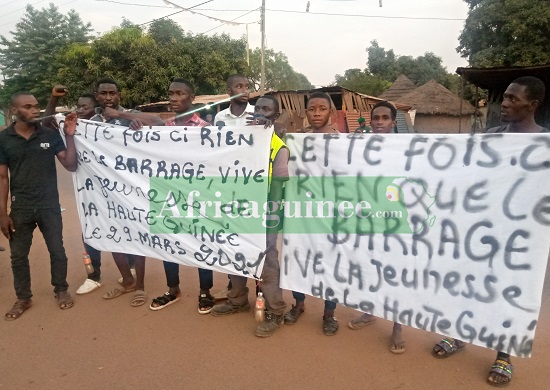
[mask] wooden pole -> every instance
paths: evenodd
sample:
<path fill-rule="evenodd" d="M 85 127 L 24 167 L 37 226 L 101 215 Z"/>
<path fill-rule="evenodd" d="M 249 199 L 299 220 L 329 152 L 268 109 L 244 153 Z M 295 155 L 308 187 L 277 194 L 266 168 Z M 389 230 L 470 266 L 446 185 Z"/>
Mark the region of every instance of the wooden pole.
<path fill-rule="evenodd" d="M 265 92 L 265 0 L 262 0 L 261 15 L 261 64 L 260 85 L 260 92 Z"/>

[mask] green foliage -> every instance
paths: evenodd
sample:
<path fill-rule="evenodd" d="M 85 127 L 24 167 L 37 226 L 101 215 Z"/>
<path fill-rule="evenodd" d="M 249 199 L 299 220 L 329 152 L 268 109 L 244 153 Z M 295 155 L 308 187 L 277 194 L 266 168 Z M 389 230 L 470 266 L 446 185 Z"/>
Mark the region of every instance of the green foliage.
<path fill-rule="evenodd" d="M 343 76 L 341 75 L 336 75 L 335 80 L 337 85 L 344 87 L 357 92 L 373 96 L 378 96 L 385 90 L 391 86 L 392 82 L 370 74 L 366 71 L 362 71 L 356 68 L 346 70 Z"/>
<path fill-rule="evenodd" d="M 11 40 L 0 35 L 0 63 L 6 79 L 4 87 L 0 91 L 0 104 L 6 106 L 12 93 L 19 91 L 28 91 L 34 94 L 41 103 L 45 103 L 54 84 L 58 82 L 57 71 L 59 64 L 56 60 L 57 53 L 67 44 L 88 42 L 92 30 L 89 23 L 85 24 L 74 10 L 65 15 L 60 13 L 54 4 L 50 4 L 48 8 L 37 10 L 30 5 L 26 6 L 26 14 L 17 24 Z"/>
<path fill-rule="evenodd" d="M 0 92 L 0 98 L 7 102 L 12 93 L 23 90 L 33 92 L 43 106 L 49 98 L 52 86 L 59 83 L 70 88 L 66 103 L 74 103 L 79 95 L 86 92 L 94 92 L 96 81 L 102 77 L 110 77 L 116 80 L 121 90 L 121 105 L 131 107 L 140 104 L 167 99 L 167 89 L 172 79 L 179 77 L 187 78 L 195 87 L 195 94 L 217 94 L 226 92 L 226 81 L 229 75 L 237 73 L 250 74 L 254 82 L 259 86 L 259 48 L 252 53 L 250 70 L 246 63 L 246 43 L 244 38 L 236 40 L 225 34 L 209 36 L 187 33 L 173 21 L 166 19 L 154 21 L 146 30 L 126 19 L 122 21 L 121 26 L 93 40 L 89 35 L 91 31 L 89 24 L 85 24 L 73 10 L 65 16 L 59 13 L 54 5 L 37 12 L 32 6 L 27 6 L 27 14 L 17 25 L 12 42 L 0 36 L 0 44 L 5 47 L 0 50 L 0 58 L 3 74 L 8 78 Z M 293 70 L 284 54 L 268 50 L 266 58 L 267 88 L 284 89 L 310 88 L 311 85 L 305 76 Z"/>
<path fill-rule="evenodd" d="M 366 71 L 383 79 L 393 81 L 400 75 L 396 62 L 396 57 L 392 49 L 387 51 L 385 49 L 379 46 L 376 40 L 371 42 L 371 46 L 366 49 L 368 55 L 368 59 L 367 63 L 368 67 Z"/>
<path fill-rule="evenodd" d="M 446 68 L 442 64 L 442 59 L 429 51 L 422 56 L 414 58 L 410 56 L 403 56 L 397 55 L 391 50 L 386 51 L 385 49 L 379 46 L 375 39 L 366 50 L 368 54 L 367 71 L 371 74 L 385 80 L 392 82 L 401 74 L 405 75 L 417 85 L 421 85 L 433 79 L 447 87 L 448 85 L 447 75 L 448 75 Z"/>
<path fill-rule="evenodd" d="M 172 79 L 179 77 L 187 78 L 194 86 L 196 94 L 211 94 L 224 93 L 226 88 L 226 79 L 231 74 L 245 72 L 245 40 L 235 40 L 224 34 L 211 36 L 187 34 L 172 20 L 159 20 L 152 23 L 146 32 L 127 21 L 123 22 L 127 27 L 117 28 L 95 40 L 91 45 L 69 45 L 62 53 L 58 61 L 64 65 L 59 70 L 60 75 L 71 91 L 94 91 L 96 79 L 103 77 L 110 77 L 116 80 L 121 90 L 121 105 L 131 107 L 143 103 L 166 100 L 168 87 Z"/>
<path fill-rule="evenodd" d="M 468 59 L 471 66 L 483 67 L 500 66 L 524 66 L 541 65 L 550 63 L 550 1 L 546 0 L 465 0 L 470 8 L 464 28 L 459 37 L 460 44 L 457 49 L 461 56 Z"/>
<path fill-rule="evenodd" d="M 377 96 L 390 87 L 399 75 L 403 74 L 419 86 L 433 79 L 457 95 L 462 96 L 473 104 L 480 99 L 486 97 L 485 91 L 476 91 L 475 87 L 467 82 L 463 87 L 460 75 L 448 73 L 445 67 L 443 67 L 441 58 L 430 52 L 418 57 L 396 55 L 392 50 L 386 50 L 378 45 L 377 40 L 371 42 L 371 46 L 366 49 L 368 56 L 367 68 L 363 70 L 355 68 L 346 70 L 343 76 L 336 74 L 335 79 L 336 84 L 360 93 Z M 472 3 L 478 2 L 483 0 L 471 0 Z"/>
<path fill-rule="evenodd" d="M 378 96 L 385 90 L 390 87 L 395 80 L 399 75 L 404 74 L 417 85 L 421 85 L 433 79 L 451 90 L 454 80 L 442 64 L 442 59 L 433 53 L 428 52 L 421 56 L 414 58 L 410 56 L 404 56 L 396 55 L 393 50 L 385 50 L 374 40 L 366 50 L 368 54 L 367 68 L 362 71 L 359 69 L 348 69 L 343 76 L 339 75 L 335 75 L 335 82 L 339 85 L 358 92 L 374 96 Z"/>
<path fill-rule="evenodd" d="M 265 63 L 266 75 L 265 90 L 294 90 L 309 89 L 313 87 L 305 75 L 296 72 L 288 62 L 286 55 L 281 52 L 276 52 L 268 48 L 265 52 Z M 253 83 L 255 90 L 259 90 L 260 85 L 261 51 L 258 47 L 250 53 L 250 67 L 246 74 Z"/>
<path fill-rule="evenodd" d="M 153 39 L 153 40 L 159 44 L 177 44 L 178 41 L 182 41 L 185 37 L 185 34 L 183 30 L 177 23 L 170 19 L 163 19 L 152 22 L 148 29 L 149 34 Z"/>

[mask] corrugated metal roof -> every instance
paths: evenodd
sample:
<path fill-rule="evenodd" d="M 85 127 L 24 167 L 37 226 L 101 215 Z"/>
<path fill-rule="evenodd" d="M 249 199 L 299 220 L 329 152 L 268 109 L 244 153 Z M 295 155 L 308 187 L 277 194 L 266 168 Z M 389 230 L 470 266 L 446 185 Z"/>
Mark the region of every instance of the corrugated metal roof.
<path fill-rule="evenodd" d="M 520 67 L 504 67 L 482 68 L 474 68 L 460 67 L 456 69 L 456 72 L 469 82 L 481 88 L 491 90 L 496 89 L 500 89 L 504 90 L 514 79 L 524 76 L 534 76 L 539 78 L 547 84 L 550 83 L 550 64 L 545 65 Z"/>

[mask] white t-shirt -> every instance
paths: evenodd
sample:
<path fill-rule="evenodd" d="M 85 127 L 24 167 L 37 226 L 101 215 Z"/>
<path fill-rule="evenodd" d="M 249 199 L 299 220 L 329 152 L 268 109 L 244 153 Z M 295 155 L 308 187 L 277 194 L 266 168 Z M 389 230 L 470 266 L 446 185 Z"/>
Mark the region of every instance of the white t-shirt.
<path fill-rule="evenodd" d="M 217 122 L 221 121 L 225 123 L 225 126 L 247 126 L 247 117 L 251 116 L 254 112 L 254 107 L 248 103 L 244 112 L 240 116 L 236 116 L 232 114 L 230 110 L 231 106 L 223 110 L 216 114 L 214 121 L 214 126 Z"/>

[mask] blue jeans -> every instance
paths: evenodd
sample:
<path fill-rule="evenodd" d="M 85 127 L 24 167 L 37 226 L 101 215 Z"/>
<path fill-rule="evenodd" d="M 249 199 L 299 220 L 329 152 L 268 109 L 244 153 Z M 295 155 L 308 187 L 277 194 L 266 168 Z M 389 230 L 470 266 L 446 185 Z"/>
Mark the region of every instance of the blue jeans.
<path fill-rule="evenodd" d="M 34 231 L 37 225 L 43 236 L 50 255 L 51 277 L 51 283 L 54 287 L 54 293 L 67 292 L 68 286 L 66 279 L 67 273 L 67 258 L 63 244 L 61 211 L 58 207 L 49 209 L 12 209 L 10 215 L 14 225 L 15 231 L 11 233 L 10 241 L 11 257 L 11 263 L 14 280 L 14 288 L 18 299 L 27 300 L 32 297 L 29 258 L 28 258 Z"/>
<path fill-rule="evenodd" d="M 305 294 L 299 292 L 293 291 L 292 292 L 293 298 L 298 302 L 304 302 L 305 300 Z M 325 305 L 324 303 L 325 310 L 335 311 L 336 307 L 336 303 L 334 302 L 325 300 Z"/>

